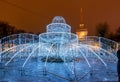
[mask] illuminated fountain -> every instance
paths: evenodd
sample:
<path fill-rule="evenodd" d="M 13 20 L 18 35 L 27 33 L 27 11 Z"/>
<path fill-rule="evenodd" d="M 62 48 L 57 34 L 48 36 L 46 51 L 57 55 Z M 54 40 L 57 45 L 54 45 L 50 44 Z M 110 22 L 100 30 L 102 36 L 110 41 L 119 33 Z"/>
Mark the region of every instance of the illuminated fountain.
<path fill-rule="evenodd" d="M 84 82 L 105 81 L 116 81 L 117 79 L 116 66 L 117 57 L 116 59 L 116 52 L 118 47 L 117 43 L 111 40 L 101 37 L 93 36 L 89 36 L 83 41 L 78 42 L 78 37 L 75 33 L 71 33 L 71 26 L 69 26 L 66 22 L 63 17 L 59 16 L 56 16 L 53 20 L 51 24 L 47 25 L 46 30 L 48 31 L 39 35 L 40 36 L 36 35 L 27 33 L 23 34 L 17 34 L 5 37 L 0 40 L 1 43 L 0 48 L 0 81 L 25 82 Z"/>

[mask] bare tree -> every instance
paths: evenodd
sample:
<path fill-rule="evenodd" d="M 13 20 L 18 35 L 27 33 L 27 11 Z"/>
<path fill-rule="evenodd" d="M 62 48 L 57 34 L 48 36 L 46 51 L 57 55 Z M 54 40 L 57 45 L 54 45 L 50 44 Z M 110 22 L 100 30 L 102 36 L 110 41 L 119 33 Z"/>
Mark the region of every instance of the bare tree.
<path fill-rule="evenodd" d="M 13 34 L 14 34 L 15 29 L 16 28 L 12 26 L 5 22 L 0 21 L 0 38 Z"/>
<path fill-rule="evenodd" d="M 17 29 L 13 26 L 12 26 L 6 22 L 0 21 L 0 38 L 1 38 L 14 34 L 23 33 L 27 32 L 26 31 L 19 29 Z"/>
<path fill-rule="evenodd" d="M 116 41 L 120 42 L 120 27 L 118 27 L 115 34 L 116 38 Z"/>
<path fill-rule="evenodd" d="M 105 22 L 103 23 L 99 23 L 101 24 L 96 25 L 96 35 L 98 36 L 105 37 L 107 34 L 109 25 Z"/>

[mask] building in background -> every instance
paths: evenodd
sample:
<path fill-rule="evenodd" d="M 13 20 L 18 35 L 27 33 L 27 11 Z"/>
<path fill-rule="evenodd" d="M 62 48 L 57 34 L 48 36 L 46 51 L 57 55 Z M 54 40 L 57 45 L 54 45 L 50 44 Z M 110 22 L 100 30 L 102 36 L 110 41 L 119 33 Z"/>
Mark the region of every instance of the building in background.
<path fill-rule="evenodd" d="M 86 37 L 88 33 L 88 31 L 84 24 L 83 19 L 83 11 L 81 7 L 80 14 L 80 24 L 79 28 L 76 29 L 76 33 L 78 36 L 79 41 L 82 40 L 84 40 Z"/>

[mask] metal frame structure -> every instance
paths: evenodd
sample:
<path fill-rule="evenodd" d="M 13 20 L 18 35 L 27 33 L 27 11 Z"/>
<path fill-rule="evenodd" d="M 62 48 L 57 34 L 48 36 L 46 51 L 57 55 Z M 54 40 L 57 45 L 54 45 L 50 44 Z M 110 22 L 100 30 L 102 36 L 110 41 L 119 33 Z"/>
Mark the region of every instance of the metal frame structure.
<path fill-rule="evenodd" d="M 83 41 L 78 42 L 78 38 L 76 34 L 71 33 L 71 26 L 70 26 L 65 22 L 64 18 L 60 16 L 55 16 L 57 17 L 53 18 L 52 23 L 48 25 L 47 24 L 46 30 L 47 28 L 47 32 L 39 34 L 39 36 L 37 35 L 27 33 L 21 34 L 16 34 L 9 36 L 0 39 L 0 70 L 2 79 L 0 79 L 0 81 L 2 81 L 6 80 L 6 78 L 10 80 L 11 82 L 13 78 L 16 81 L 21 81 L 21 79 L 26 78 L 23 80 L 28 81 L 26 80 L 31 81 L 31 80 L 38 81 L 45 81 L 49 82 L 56 81 L 61 80 L 59 81 L 69 82 L 92 81 L 96 81 L 96 78 L 98 78 L 97 81 L 103 81 L 116 80 L 116 70 L 115 68 L 117 60 L 116 56 L 116 52 L 118 48 L 118 43 L 114 41 L 102 37 L 92 36 L 87 36 L 86 39 L 82 40 Z M 10 75 L 18 75 L 15 78 Z M 110 66 L 114 66 L 114 68 L 112 67 Z M 97 77 L 100 76 L 102 77 Z"/>

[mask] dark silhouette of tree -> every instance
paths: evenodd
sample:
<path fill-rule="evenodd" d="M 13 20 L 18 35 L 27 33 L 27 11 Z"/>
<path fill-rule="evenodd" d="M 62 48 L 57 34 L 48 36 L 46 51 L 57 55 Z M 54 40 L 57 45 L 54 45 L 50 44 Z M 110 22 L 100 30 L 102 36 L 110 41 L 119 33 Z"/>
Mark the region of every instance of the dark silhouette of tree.
<path fill-rule="evenodd" d="M 115 34 L 112 32 L 110 32 L 107 36 L 107 38 L 112 39 L 110 40 L 115 40 Z"/>
<path fill-rule="evenodd" d="M 103 23 L 99 23 L 101 24 L 96 25 L 96 35 L 102 37 L 106 37 L 108 30 L 109 25 L 105 22 Z"/>
<path fill-rule="evenodd" d="M 26 32 L 25 30 L 17 29 L 16 28 L 15 34 L 23 33 L 27 33 Z"/>
<path fill-rule="evenodd" d="M 119 26 L 115 33 L 116 39 L 116 41 L 120 42 L 120 28 Z"/>
<path fill-rule="evenodd" d="M 0 21 L 0 38 L 13 34 L 14 34 L 15 29 L 16 28 L 12 26 L 5 22 Z"/>
<path fill-rule="evenodd" d="M 6 22 L 0 21 L 0 38 L 1 38 L 14 34 L 25 33 L 26 31 L 20 29 L 16 29 L 15 27 L 11 25 Z"/>

